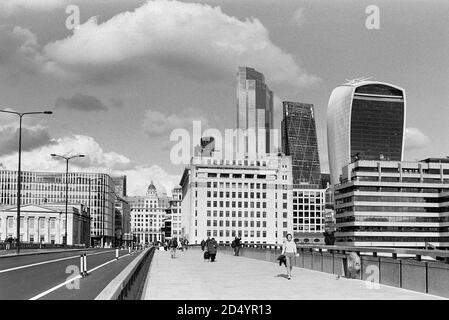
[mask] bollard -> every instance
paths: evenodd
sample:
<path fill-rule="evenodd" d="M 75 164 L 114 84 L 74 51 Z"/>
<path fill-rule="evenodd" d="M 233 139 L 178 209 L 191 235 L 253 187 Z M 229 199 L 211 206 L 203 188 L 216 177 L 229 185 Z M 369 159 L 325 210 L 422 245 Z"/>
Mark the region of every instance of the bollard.
<path fill-rule="evenodd" d="M 130 255 L 131 252 L 131 247 L 128 247 L 128 251 Z"/>
<path fill-rule="evenodd" d="M 119 249 L 117 247 L 115 254 L 116 254 L 116 258 L 118 261 L 119 257 Z"/>
<path fill-rule="evenodd" d="M 83 277 L 84 275 L 84 261 L 83 254 L 81 254 L 80 257 L 80 273 Z"/>
<path fill-rule="evenodd" d="M 84 253 L 83 258 L 84 258 L 83 265 L 84 272 L 83 275 L 86 276 L 88 275 L 87 270 L 87 255 L 85 254 Z"/>

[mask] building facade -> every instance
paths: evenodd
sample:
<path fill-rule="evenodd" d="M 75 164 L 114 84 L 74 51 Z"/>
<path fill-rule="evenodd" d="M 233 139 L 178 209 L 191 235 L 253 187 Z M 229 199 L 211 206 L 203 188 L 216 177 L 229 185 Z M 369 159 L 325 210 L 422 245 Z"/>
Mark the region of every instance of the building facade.
<path fill-rule="evenodd" d="M 112 176 L 112 180 L 114 185 L 114 190 L 116 194 L 122 198 L 125 198 L 127 195 L 127 176 L 125 175 L 121 175 L 123 176 Z"/>
<path fill-rule="evenodd" d="M 113 243 L 115 239 L 115 211 L 114 204 L 115 200 L 114 185 L 112 179 L 109 175 L 101 173 L 68 172 L 68 203 L 81 204 L 87 206 L 91 219 L 91 245 L 101 245 L 105 243 Z M 65 203 L 66 197 L 66 177 L 65 173 L 46 172 L 36 172 L 22 171 L 22 188 L 21 199 L 22 205 L 32 204 L 37 205 L 45 205 L 53 203 Z M 17 171 L 13 170 L 0 170 L 0 205 L 16 205 L 17 197 Z"/>
<path fill-rule="evenodd" d="M 293 229 L 292 220 L 292 191 L 291 158 L 287 156 L 281 156 L 270 154 L 265 154 L 256 160 L 242 159 L 232 159 L 193 157 L 189 166 L 185 169 L 180 184 L 182 188 L 182 224 L 185 236 L 191 244 L 198 244 L 208 237 L 214 238 L 220 243 L 230 243 L 237 236 L 241 236 L 244 243 L 282 243 L 287 233 L 292 233 Z"/>
<path fill-rule="evenodd" d="M 273 93 L 266 84 L 264 75 L 252 68 L 246 67 L 239 67 L 237 74 L 237 129 L 244 130 L 252 130 L 256 133 L 255 137 L 255 141 L 251 141 L 251 138 L 247 136 L 243 137 L 244 143 L 242 154 L 246 154 L 250 153 L 261 154 L 272 152 L 271 147 L 271 138 L 270 134 L 273 127 Z M 262 130 L 262 136 L 258 134 Z M 238 148 L 242 147 L 239 144 Z M 261 139 L 265 141 L 259 141 Z"/>
<path fill-rule="evenodd" d="M 148 244 L 156 241 L 160 242 L 164 241 L 164 232 L 163 234 L 164 220 L 166 217 L 166 210 L 168 206 L 158 197 L 157 190 L 152 181 L 147 190 L 147 194 L 144 196 L 138 196 L 128 197 L 127 200 L 130 204 L 131 208 L 131 231 L 138 244 Z"/>
<path fill-rule="evenodd" d="M 336 216 L 336 244 L 354 246 L 369 246 L 412 247 L 425 248 L 427 243 L 439 248 L 449 248 L 449 159 L 428 159 L 420 162 L 380 161 L 374 161 L 360 160 L 350 164 L 343 169 L 342 183 L 335 186 Z"/>
<path fill-rule="evenodd" d="M 325 231 L 325 189 L 293 189 L 293 232 L 322 233 Z"/>
<path fill-rule="evenodd" d="M 338 184 L 342 168 L 357 159 L 366 160 L 381 160 L 402 161 L 403 154 L 405 127 L 406 103 L 405 91 L 397 86 L 380 82 L 360 80 L 355 80 L 335 88 L 330 97 L 327 112 L 327 135 L 329 163 L 332 185 Z"/>
<path fill-rule="evenodd" d="M 316 126 L 315 121 L 313 105 L 311 104 L 283 101 L 283 119 L 281 123 L 282 152 L 286 155 L 291 156 L 292 160 L 293 186 L 296 187 L 302 184 L 314 184 L 318 189 L 320 185 L 321 175 Z"/>
<path fill-rule="evenodd" d="M 194 150 L 194 156 L 200 156 L 211 157 L 213 154 L 215 150 L 215 141 L 214 137 L 201 137 L 200 142 L 200 144 L 195 147 Z"/>
<path fill-rule="evenodd" d="M 182 224 L 182 211 L 181 207 L 182 201 L 182 191 L 181 187 L 177 187 L 172 190 L 172 199 L 170 200 L 171 218 L 171 237 L 175 237 L 179 240 L 180 238 L 184 238 L 184 230 Z"/>
<path fill-rule="evenodd" d="M 133 238 L 131 230 L 131 207 L 128 201 L 118 196 L 115 202 L 115 215 L 116 221 L 115 225 L 116 245 L 131 245 Z"/>
<path fill-rule="evenodd" d="M 65 204 L 50 204 L 40 205 L 29 204 L 21 206 L 20 227 L 20 242 L 25 243 L 64 244 L 64 240 L 66 229 Z M 76 245 L 89 246 L 90 240 L 90 221 L 87 208 L 83 205 L 79 204 L 69 204 L 67 214 L 67 245 Z M 10 238 L 17 238 L 17 206 L 5 206 L 0 211 L 0 242 Z"/>

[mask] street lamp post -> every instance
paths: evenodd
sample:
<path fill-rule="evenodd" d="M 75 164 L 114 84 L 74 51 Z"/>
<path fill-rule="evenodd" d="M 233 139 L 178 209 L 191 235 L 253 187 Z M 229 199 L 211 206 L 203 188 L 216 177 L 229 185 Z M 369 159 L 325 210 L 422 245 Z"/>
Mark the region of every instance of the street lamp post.
<path fill-rule="evenodd" d="M 13 111 L 5 110 L 0 110 L 0 112 L 12 114 L 19 116 L 19 139 L 18 160 L 17 193 L 17 212 L 16 235 L 16 253 L 19 254 L 20 252 L 20 213 L 21 207 L 20 209 L 21 201 L 21 144 L 22 136 L 21 138 L 22 128 L 22 119 L 24 115 L 41 114 L 52 114 L 52 111 L 27 112 L 22 113 Z"/>
<path fill-rule="evenodd" d="M 68 168 L 69 160 L 73 159 L 74 158 L 80 157 L 81 158 L 86 156 L 82 154 L 79 154 L 71 156 L 66 156 L 55 154 L 51 154 L 52 157 L 58 157 L 64 159 L 66 162 L 66 171 L 65 178 L 66 186 L 65 215 L 65 231 L 64 246 L 67 246 L 67 237 L 68 213 Z"/>

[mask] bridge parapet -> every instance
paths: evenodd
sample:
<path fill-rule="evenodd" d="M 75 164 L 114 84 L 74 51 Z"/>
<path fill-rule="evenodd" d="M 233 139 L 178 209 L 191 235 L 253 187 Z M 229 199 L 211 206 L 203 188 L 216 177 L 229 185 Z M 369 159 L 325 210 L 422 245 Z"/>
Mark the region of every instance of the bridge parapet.
<path fill-rule="evenodd" d="M 449 251 L 399 248 L 364 247 L 328 246 L 297 245 L 299 256 L 294 259 L 294 266 L 337 275 L 406 289 L 445 297 L 449 298 Z M 282 244 L 243 244 L 240 248 L 239 256 L 278 263 L 277 258 L 282 253 Z M 351 253 L 356 253 L 360 260 L 360 271 L 354 274 L 350 269 Z M 221 245 L 219 251 L 229 254 L 234 254 L 234 249 L 229 245 Z M 430 257 L 437 260 L 424 259 Z"/>

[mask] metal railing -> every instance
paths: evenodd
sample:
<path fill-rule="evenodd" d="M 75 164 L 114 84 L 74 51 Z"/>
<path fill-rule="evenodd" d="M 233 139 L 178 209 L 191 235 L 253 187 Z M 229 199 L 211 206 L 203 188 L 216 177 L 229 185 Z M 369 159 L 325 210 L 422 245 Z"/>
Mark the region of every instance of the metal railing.
<path fill-rule="evenodd" d="M 81 244 L 69 245 L 65 246 L 62 244 L 40 243 L 29 243 L 21 242 L 20 244 L 20 248 L 23 249 L 65 249 L 63 248 L 72 249 L 86 248 L 86 246 Z M 6 250 L 7 246 L 7 243 L 3 242 L 4 243 L 0 243 L 0 250 Z M 14 242 L 10 244 L 9 250 L 15 250 L 16 248 L 16 242 L 15 244 Z"/>
<path fill-rule="evenodd" d="M 434 250 L 399 248 L 363 247 L 312 245 L 297 245 L 299 255 L 294 258 L 294 266 L 337 275 L 339 276 L 358 279 L 415 291 L 449 298 L 449 265 L 448 261 L 449 251 L 443 250 Z M 239 256 L 278 263 L 277 259 L 282 251 L 282 244 L 244 244 L 240 245 Z M 234 250 L 229 244 L 222 244 L 218 251 L 232 255 Z M 354 257 L 358 260 L 359 268 L 354 274 L 351 269 L 353 265 Z M 426 259 L 422 257 L 432 257 L 437 260 Z"/>

